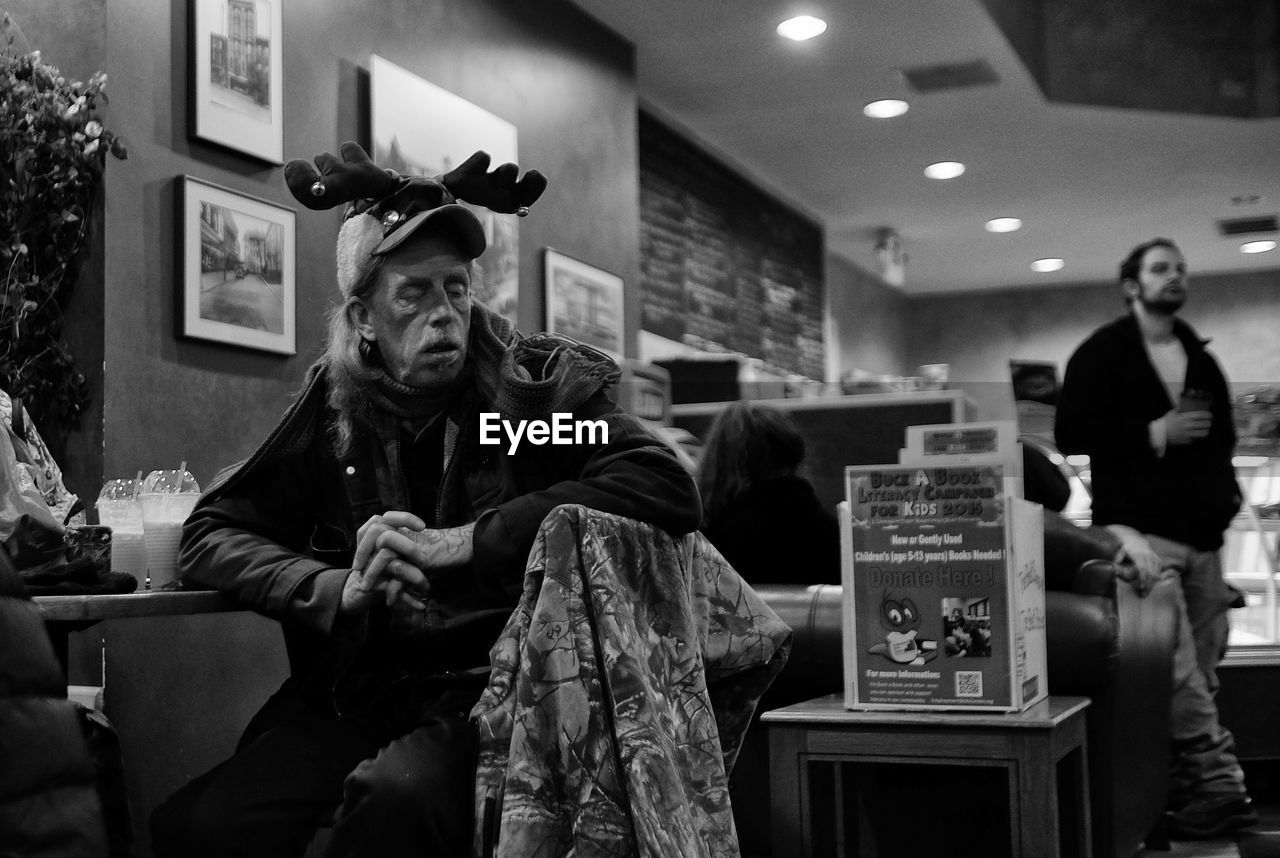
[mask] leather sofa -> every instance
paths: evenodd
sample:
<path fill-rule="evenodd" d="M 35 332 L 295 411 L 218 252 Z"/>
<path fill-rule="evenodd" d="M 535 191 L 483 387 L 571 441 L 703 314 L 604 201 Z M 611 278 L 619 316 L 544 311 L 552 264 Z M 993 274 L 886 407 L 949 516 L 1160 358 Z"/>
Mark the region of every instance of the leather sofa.
<path fill-rule="evenodd" d="M 1168 790 L 1170 695 L 1176 607 L 1171 586 L 1163 583 L 1142 599 L 1122 580 L 1130 570 L 1109 561 L 1116 551 L 1106 531 L 1080 528 L 1046 511 L 1046 616 L 1048 647 L 1048 685 L 1051 694 L 1088 696 L 1092 701 L 1086 719 L 1094 855 L 1103 858 L 1131 858 L 1145 842 L 1149 848 L 1168 848 L 1161 822 Z M 795 586 L 759 584 L 753 587 L 795 632 L 788 665 L 760 704 L 759 712 L 809 698 L 842 691 L 841 587 L 837 585 Z M 768 847 L 767 731 L 756 723 L 732 777 L 733 802 L 744 856 L 765 854 Z M 915 799 L 927 805 L 934 801 L 917 793 Z M 929 814 L 916 813 L 918 826 Z"/>

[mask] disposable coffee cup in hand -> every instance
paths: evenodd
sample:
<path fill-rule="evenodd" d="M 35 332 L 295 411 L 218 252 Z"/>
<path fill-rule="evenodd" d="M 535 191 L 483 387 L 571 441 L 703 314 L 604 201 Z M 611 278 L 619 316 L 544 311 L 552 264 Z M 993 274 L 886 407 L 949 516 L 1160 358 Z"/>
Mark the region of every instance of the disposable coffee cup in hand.
<path fill-rule="evenodd" d="M 1181 395 L 1178 407 L 1178 412 L 1210 411 L 1211 397 L 1207 392 L 1193 389 L 1186 389 Z"/>

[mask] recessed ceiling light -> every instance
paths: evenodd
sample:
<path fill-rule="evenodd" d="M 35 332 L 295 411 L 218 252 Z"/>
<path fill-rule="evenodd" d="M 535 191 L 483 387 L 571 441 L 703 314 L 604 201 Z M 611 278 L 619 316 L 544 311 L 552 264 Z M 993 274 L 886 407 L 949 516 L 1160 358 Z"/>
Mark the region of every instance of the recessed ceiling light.
<path fill-rule="evenodd" d="M 1241 245 L 1241 252 L 1248 254 L 1253 254 L 1267 252 L 1273 250 L 1277 247 L 1277 242 L 1273 240 L 1257 240 L 1247 242 Z"/>
<path fill-rule="evenodd" d="M 944 180 L 954 178 L 962 175 L 965 171 L 965 167 L 962 163 L 950 161 L 944 161 L 931 164 L 926 167 L 924 171 L 925 176 L 932 179 Z"/>
<path fill-rule="evenodd" d="M 1238 468 L 1260 467 L 1269 463 L 1271 458 L 1264 456 L 1233 456 L 1232 461 L 1233 467 Z"/>
<path fill-rule="evenodd" d="M 1021 228 L 1022 222 L 1019 218 L 1013 217 L 999 217 L 987 221 L 985 225 L 985 229 L 990 232 L 997 233 L 1002 233 L 1015 231 Z"/>
<path fill-rule="evenodd" d="M 910 107 L 906 101 L 895 99 L 883 99 L 868 103 L 863 109 L 864 115 L 871 118 L 878 118 L 882 119 L 898 117 L 906 113 Z"/>
<path fill-rule="evenodd" d="M 1034 271 L 1042 273 L 1054 272 L 1063 269 L 1065 265 L 1064 259 L 1058 258 L 1041 258 L 1032 262 L 1030 267 Z"/>
<path fill-rule="evenodd" d="M 822 34 L 827 28 L 826 22 L 818 18 L 806 15 L 802 15 L 785 20 L 777 26 L 777 32 L 784 37 L 797 41 L 802 41 L 810 39 Z"/>

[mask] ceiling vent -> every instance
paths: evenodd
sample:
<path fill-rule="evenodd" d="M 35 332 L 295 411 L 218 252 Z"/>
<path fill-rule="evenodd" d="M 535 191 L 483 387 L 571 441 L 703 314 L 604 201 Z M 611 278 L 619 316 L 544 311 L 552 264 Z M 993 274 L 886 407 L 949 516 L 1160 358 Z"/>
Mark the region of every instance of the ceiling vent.
<path fill-rule="evenodd" d="M 1222 219 L 1217 221 L 1218 230 L 1222 236 L 1235 236 L 1249 234 L 1272 233 L 1280 232 L 1280 224 L 1276 215 L 1267 215 L 1229 219 Z"/>
<path fill-rule="evenodd" d="M 929 92 L 998 83 L 1000 77 L 986 60 L 979 59 L 966 62 L 939 64 L 906 68 L 901 71 L 908 82 L 918 92 Z"/>

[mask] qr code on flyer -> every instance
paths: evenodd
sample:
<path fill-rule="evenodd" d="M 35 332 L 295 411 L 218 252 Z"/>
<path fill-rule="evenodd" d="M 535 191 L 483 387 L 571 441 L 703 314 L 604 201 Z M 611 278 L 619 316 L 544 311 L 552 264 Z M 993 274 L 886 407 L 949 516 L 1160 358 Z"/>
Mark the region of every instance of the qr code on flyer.
<path fill-rule="evenodd" d="M 983 697 L 983 675 L 981 671 L 957 671 L 955 675 L 955 697 Z"/>

